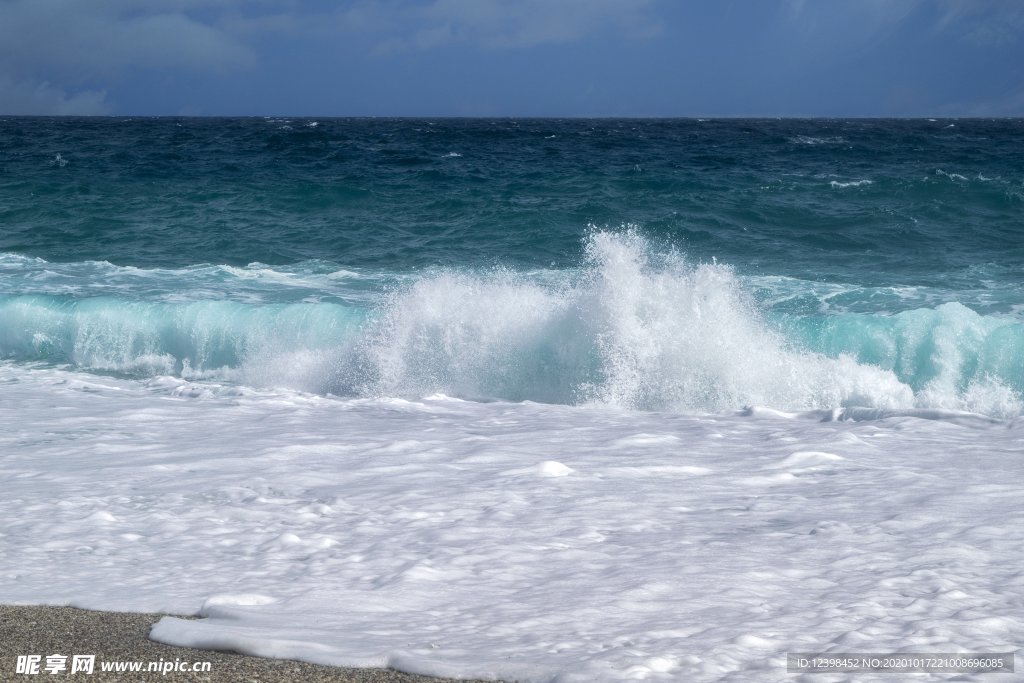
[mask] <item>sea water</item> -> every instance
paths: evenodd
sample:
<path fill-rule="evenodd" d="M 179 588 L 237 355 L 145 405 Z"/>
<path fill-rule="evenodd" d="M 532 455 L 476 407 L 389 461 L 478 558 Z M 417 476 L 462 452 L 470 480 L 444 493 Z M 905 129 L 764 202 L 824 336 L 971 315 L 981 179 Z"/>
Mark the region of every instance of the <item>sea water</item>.
<path fill-rule="evenodd" d="M 0 400 L 4 533 L 0 538 L 0 601 L 203 614 L 201 621 L 163 620 L 152 634 L 161 641 L 347 665 L 385 665 L 426 673 L 528 680 L 786 680 L 785 652 L 1008 650 L 1020 645 L 1024 544 L 1019 508 L 1024 430 L 1024 122 L 1011 120 L 514 120 L 16 118 L 0 120 Z"/>

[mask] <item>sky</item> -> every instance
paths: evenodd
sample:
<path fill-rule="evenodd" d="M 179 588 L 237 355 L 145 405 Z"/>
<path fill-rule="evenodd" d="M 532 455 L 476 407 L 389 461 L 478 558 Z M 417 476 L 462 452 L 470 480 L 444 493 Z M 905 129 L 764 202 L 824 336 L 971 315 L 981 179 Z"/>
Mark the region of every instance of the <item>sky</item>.
<path fill-rule="evenodd" d="M 481 116 L 667 116 L 1024 116 L 1024 4 L 1021 0 L 326 0 L 0 0 L 0 114 L 82 115 Z"/>

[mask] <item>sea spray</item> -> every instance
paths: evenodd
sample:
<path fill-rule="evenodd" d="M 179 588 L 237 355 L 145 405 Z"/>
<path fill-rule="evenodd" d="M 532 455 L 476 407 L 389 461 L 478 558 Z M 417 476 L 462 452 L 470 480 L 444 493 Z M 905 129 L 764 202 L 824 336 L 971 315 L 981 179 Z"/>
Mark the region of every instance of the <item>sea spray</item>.
<path fill-rule="evenodd" d="M 6 358 L 67 364 L 86 370 L 145 378 L 162 375 L 346 396 L 390 396 L 412 398 L 441 394 L 470 399 L 577 404 L 594 403 L 640 410 L 719 412 L 755 405 L 794 410 L 862 407 L 884 409 L 936 408 L 973 411 L 1003 417 L 1019 414 L 1024 383 L 1024 325 L 1010 317 L 979 314 L 956 302 L 894 314 L 778 315 L 761 309 L 732 265 L 694 262 L 676 248 L 658 248 L 635 227 L 615 231 L 594 229 L 584 240 L 584 261 L 579 269 L 522 272 L 507 268 L 476 270 L 439 269 L 395 278 L 371 297 L 361 281 L 360 302 L 346 303 L 335 294 L 327 301 L 276 303 L 217 301 L 134 300 L 113 296 L 10 295 L 0 298 L 0 355 Z M 285 286 L 302 291 L 311 284 L 291 277 Z"/>
<path fill-rule="evenodd" d="M 591 388 L 591 397 L 599 402 L 638 409 L 718 411 L 753 404 L 800 409 L 831 405 L 900 406 L 912 401 L 912 394 L 889 373 L 854 363 L 847 358 L 831 359 L 813 353 L 793 351 L 764 321 L 729 266 L 714 263 L 690 265 L 678 254 L 652 254 L 647 243 L 635 230 L 624 234 L 601 232 L 592 235 L 587 251 L 594 271 L 594 281 L 584 300 L 599 326 L 595 337 L 603 360 L 601 380 Z"/>
<path fill-rule="evenodd" d="M 557 288 L 543 287 L 507 270 L 499 270 L 485 274 L 446 273 L 422 279 L 387 298 L 377 318 L 369 327 L 361 349 L 375 378 L 365 389 L 379 395 L 421 396 L 440 393 L 464 397 L 570 403 L 578 400 L 578 387 L 595 370 L 596 356 L 586 320 L 580 314 L 576 289 L 568 282 Z"/>

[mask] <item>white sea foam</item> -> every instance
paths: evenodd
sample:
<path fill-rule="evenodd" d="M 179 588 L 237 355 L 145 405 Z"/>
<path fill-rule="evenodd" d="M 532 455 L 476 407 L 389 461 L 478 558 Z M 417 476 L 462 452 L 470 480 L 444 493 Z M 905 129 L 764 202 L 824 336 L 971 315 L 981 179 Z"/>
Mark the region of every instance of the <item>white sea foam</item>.
<path fill-rule="evenodd" d="M 199 615 L 199 620 L 164 618 L 150 636 L 167 643 L 351 666 L 388 666 L 419 673 L 525 681 L 786 681 L 785 652 L 1013 650 L 1021 648 L 1024 532 L 1016 521 L 1024 488 L 1024 462 L 1019 456 L 1023 424 L 878 413 L 863 421 L 754 409 L 738 415 L 638 413 L 618 408 L 394 398 L 340 400 L 280 390 L 254 391 L 165 378 L 149 385 L 57 369 L 0 363 L 0 516 L 0 601 Z M 833 681 L 886 681 L 884 674 L 840 674 Z"/>
<path fill-rule="evenodd" d="M 553 290 L 524 280 L 514 273 L 500 272 L 485 277 L 463 274 L 446 274 L 424 279 L 394 294 L 362 343 L 367 358 L 360 367 L 373 369 L 374 381 L 366 388 L 374 394 L 417 397 L 438 391 L 457 396 L 529 399 L 560 403 L 594 402 L 637 409 L 720 410 L 756 403 L 796 409 L 854 403 L 883 407 L 913 406 L 913 393 L 890 373 L 850 361 L 790 351 L 782 340 L 765 325 L 728 267 L 711 264 L 690 266 L 680 256 L 655 256 L 638 234 L 596 233 L 587 245 L 591 267 L 583 279 Z"/>
<path fill-rule="evenodd" d="M 766 321 L 740 278 L 727 265 L 689 263 L 680 253 L 659 253 L 637 232 L 594 231 L 587 243 L 587 262 L 579 271 L 541 273 L 434 271 L 394 285 L 382 299 L 372 287 L 361 302 L 351 293 L 364 279 L 340 277 L 330 264 L 316 271 L 283 271 L 256 264 L 243 268 L 215 267 L 233 289 L 267 282 L 283 303 L 236 301 L 134 301 L 110 296 L 84 298 L 20 295 L 0 297 L 0 350 L 6 357 L 72 363 L 81 368 L 134 375 L 174 374 L 186 378 L 352 396 L 419 398 L 439 393 L 469 399 L 528 400 L 567 404 L 595 404 L 641 410 L 722 411 L 758 404 L 789 411 L 851 407 L 890 409 L 929 408 L 973 410 L 1004 417 L 1020 413 L 1022 376 L 1014 349 L 1024 334 L 1015 319 L 983 316 L 955 302 L 885 317 L 833 316 L 829 334 L 805 346 Z M 347 293 L 330 302 L 313 293 L 311 279 Z M 844 295 L 842 290 L 810 292 L 822 306 Z M 154 273 L 138 272 L 130 276 L 146 282 Z"/>
<path fill-rule="evenodd" d="M 306 261 L 291 265 L 272 266 L 257 262 L 242 266 L 201 264 L 179 268 L 145 268 L 117 265 L 104 261 L 56 262 L 10 253 L 0 253 L 0 290 L 10 294 L 53 295 L 78 297 L 123 296 L 167 302 L 208 301 L 212 299 L 255 303 L 271 303 L 279 301 L 299 301 L 305 295 L 320 300 L 364 301 L 373 295 L 373 290 L 408 279 L 411 275 L 342 267 L 326 261 Z M 350 286 L 356 280 L 360 280 L 359 286 Z"/>
<path fill-rule="evenodd" d="M 967 176 L 957 173 L 950 173 L 945 171 L 941 169 L 936 169 L 935 175 L 946 177 L 952 181 L 959 181 L 964 182 L 968 180 Z"/>
<path fill-rule="evenodd" d="M 840 181 L 830 181 L 830 187 L 838 189 L 852 187 L 860 187 L 873 184 L 873 181 L 869 179 L 862 179 L 854 181 L 848 181 L 844 182 Z"/>
<path fill-rule="evenodd" d="M 796 144 L 811 145 L 842 144 L 848 141 L 840 136 L 816 136 L 798 135 L 788 139 L 790 143 Z"/>

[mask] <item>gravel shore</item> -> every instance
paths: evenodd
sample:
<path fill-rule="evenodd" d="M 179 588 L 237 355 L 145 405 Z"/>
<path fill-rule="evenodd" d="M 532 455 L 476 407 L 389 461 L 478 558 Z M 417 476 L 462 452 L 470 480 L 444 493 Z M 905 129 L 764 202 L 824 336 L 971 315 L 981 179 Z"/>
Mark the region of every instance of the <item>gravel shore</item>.
<path fill-rule="evenodd" d="M 149 628 L 164 615 L 91 611 L 65 607 L 25 606 L 0 606 L 0 681 L 52 680 L 62 678 L 100 683 L 115 681 L 147 682 L 276 683 L 455 683 L 451 680 L 412 675 L 386 669 L 358 669 L 338 668 L 285 660 L 268 659 L 231 653 L 168 646 L 148 640 Z M 161 661 L 211 662 L 210 672 L 128 673 L 100 672 L 100 662 L 126 661 L 156 662 Z M 42 655 L 38 676 L 16 674 L 17 655 Z M 72 655 L 96 655 L 95 667 L 92 675 L 70 674 Z M 66 669 L 52 676 L 45 670 L 46 656 L 54 654 L 67 655 Z"/>

